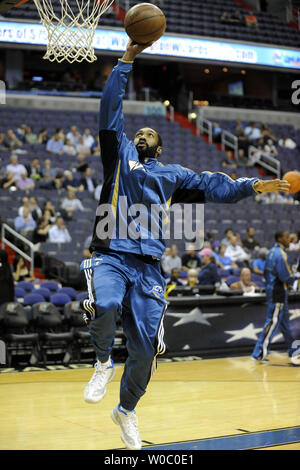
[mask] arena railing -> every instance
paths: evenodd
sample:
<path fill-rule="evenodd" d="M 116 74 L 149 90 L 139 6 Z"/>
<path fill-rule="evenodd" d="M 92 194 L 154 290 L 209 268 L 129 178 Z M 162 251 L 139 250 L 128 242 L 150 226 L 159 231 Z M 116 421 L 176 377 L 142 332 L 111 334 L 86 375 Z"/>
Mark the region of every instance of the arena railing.
<path fill-rule="evenodd" d="M 222 130 L 221 137 L 221 145 L 222 151 L 224 151 L 228 148 L 232 150 L 234 154 L 236 161 L 238 161 L 238 139 L 235 135 L 228 131 L 224 130 Z"/>
<path fill-rule="evenodd" d="M 17 253 L 30 263 L 30 268 L 33 273 L 34 267 L 34 259 L 35 245 L 19 233 L 17 232 L 9 226 L 3 222 L 1 230 L 2 246 L 3 250 L 6 245 L 13 249 Z M 28 254 L 6 238 L 7 231 L 9 233 L 29 247 L 30 255 Z"/>
<path fill-rule="evenodd" d="M 281 174 L 281 166 L 280 161 L 273 157 L 269 154 L 260 150 L 256 147 L 251 145 L 248 149 L 248 155 L 249 161 L 254 162 L 252 163 L 257 163 L 262 167 L 274 174 L 277 178 L 280 178 Z"/>
<path fill-rule="evenodd" d="M 212 122 L 204 118 L 199 114 L 198 113 L 196 123 L 197 131 L 197 135 L 204 134 L 205 134 L 209 137 L 208 138 L 210 145 L 213 141 L 213 126 Z"/>

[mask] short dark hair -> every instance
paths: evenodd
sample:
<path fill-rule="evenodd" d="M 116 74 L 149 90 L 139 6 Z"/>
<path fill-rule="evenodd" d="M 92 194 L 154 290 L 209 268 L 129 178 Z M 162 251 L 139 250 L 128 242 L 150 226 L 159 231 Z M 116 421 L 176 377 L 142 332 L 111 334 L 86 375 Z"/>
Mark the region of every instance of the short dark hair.
<path fill-rule="evenodd" d="M 158 146 L 162 147 L 163 145 L 163 143 L 161 135 L 157 132 L 156 131 L 158 138 Z"/>
<path fill-rule="evenodd" d="M 275 234 L 275 241 L 278 242 L 280 238 L 282 238 L 285 232 L 286 231 L 281 230 L 279 232 L 278 230 Z"/>

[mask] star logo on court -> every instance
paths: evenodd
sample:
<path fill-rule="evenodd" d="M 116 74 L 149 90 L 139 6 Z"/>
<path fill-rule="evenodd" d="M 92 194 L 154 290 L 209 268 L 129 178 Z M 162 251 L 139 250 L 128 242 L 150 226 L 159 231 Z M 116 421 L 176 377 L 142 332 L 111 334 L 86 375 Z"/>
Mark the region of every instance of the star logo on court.
<path fill-rule="evenodd" d="M 263 329 L 261 328 L 255 328 L 253 323 L 250 323 L 250 324 L 243 328 L 239 330 L 232 330 L 224 331 L 225 334 L 227 334 L 231 335 L 231 338 L 227 339 L 226 342 L 227 343 L 240 340 L 241 339 L 250 339 L 257 340 L 258 338 L 257 334 Z"/>
<path fill-rule="evenodd" d="M 211 326 L 211 323 L 207 319 L 212 318 L 224 315 L 223 313 L 202 313 L 201 309 L 197 307 L 196 307 L 188 313 L 167 313 L 168 316 L 172 316 L 176 318 L 179 318 L 179 320 L 173 324 L 173 328 L 174 327 L 190 323 L 197 323 L 208 326 Z"/>

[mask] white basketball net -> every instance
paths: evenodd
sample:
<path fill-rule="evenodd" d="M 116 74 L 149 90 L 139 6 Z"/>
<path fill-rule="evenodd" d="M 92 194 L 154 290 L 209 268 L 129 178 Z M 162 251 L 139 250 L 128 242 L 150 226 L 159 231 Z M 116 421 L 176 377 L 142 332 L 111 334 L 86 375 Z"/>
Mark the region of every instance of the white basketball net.
<path fill-rule="evenodd" d="M 43 58 L 52 61 L 62 62 L 66 59 L 69 63 L 86 61 L 91 62 L 97 60 L 93 46 L 93 41 L 96 27 L 102 14 L 110 7 L 114 0 L 68 0 L 38 0 L 34 0 L 43 24 L 47 30 L 48 34 L 48 38 L 47 51 Z"/>

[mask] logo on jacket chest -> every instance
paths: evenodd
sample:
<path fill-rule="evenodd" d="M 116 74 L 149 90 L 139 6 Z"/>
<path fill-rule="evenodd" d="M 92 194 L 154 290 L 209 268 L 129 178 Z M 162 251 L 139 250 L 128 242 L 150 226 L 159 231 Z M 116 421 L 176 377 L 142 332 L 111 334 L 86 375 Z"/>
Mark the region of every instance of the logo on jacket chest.
<path fill-rule="evenodd" d="M 139 161 L 134 160 L 130 160 L 128 161 L 130 170 L 131 171 L 135 170 L 140 169 L 146 172 L 145 168 L 144 167 Z"/>

